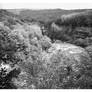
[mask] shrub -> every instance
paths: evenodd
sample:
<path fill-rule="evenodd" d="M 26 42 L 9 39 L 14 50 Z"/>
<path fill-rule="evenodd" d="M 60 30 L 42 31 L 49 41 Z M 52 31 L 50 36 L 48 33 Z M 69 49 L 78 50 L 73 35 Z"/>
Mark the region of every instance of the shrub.
<path fill-rule="evenodd" d="M 12 81 L 13 78 L 17 78 L 18 74 L 19 76 L 20 70 L 19 69 L 15 67 L 15 69 L 13 66 L 13 68 L 8 64 L 3 64 L 3 63 L 2 61 L 0 68 L 0 89 L 16 89 L 17 88 Z"/>
<path fill-rule="evenodd" d="M 90 45 L 85 48 L 89 54 L 92 59 L 92 45 Z"/>
<path fill-rule="evenodd" d="M 52 43 L 51 44 L 51 39 L 49 37 L 45 36 L 44 36 L 40 39 L 40 43 L 41 45 L 43 50 L 45 50 L 49 48 L 50 48 Z"/>

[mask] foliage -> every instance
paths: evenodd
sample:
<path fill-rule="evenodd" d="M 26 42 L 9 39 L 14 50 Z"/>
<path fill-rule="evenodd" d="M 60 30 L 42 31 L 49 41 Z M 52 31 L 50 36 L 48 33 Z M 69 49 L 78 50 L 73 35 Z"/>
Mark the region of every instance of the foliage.
<path fill-rule="evenodd" d="M 19 69 L 15 67 L 16 68 L 12 68 L 9 64 L 3 64 L 3 63 L 2 61 L 0 68 L 0 89 L 16 89 L 16 87 L 12 81 L 12 78 L 17 78 L 17 77 L 20 72 L 20 70 Z"/>
<path fill-rule="evenodd" d="M 41 45 L 43 50 L 45 50 L 49 48 L 50 48 L 52 43 L 51 44 L 51 39 L 49 37 L 45 36 L 44 36 L 40 39 L 40 43 Z"/>
<path fill-rule="evenodd" d="M 88 52 L 91 58 L 92 58 L 92 45 L 90 45 L 85 48 Z"/>
<path fill-rule="evenodd" d="M 77 12 L 66 15 L 62 15 L 61 18 L 56 21 L 56 24 L 61 25 L 69 26 L 76 27 L 80 27 L 84 26 L 87 27 L 91 27 L 92 23 L 91 17 L 92 13 L 91 11 L 83 11 L 85 12 L 81 12 L 75 13 Z"/>
<path fill-rule="evenodd" d="M 47 33 L 47 37 L 48 35 L 51 39 L 52 40 L 60 40 L 64 42 L 66 42 L 77 45 L 78 46 L 80 46 L 84 48 L 85 47 L 92 44 L 92 37 L 91 39 L 92 33 L 92 28 L 90 27 L 84 27 L 86 26 L 82 27 L 77 27 L 77 26 L 74 28 L 73 28 L 70 26 L 60 25 L 60 26 L 54 23 L 54 24 L 53 26 L 53 22 L 52 24 L 49 28 L 49 31 L 48 29 L 46 35 Z"/>
<path fill-rule="evenodd" d="M 73 28 L 70 26 L 63 26 L 61 27 L 56 24 L 49 23 L 45 26 L 50 28 L 50 30 L 48 30 L 48 33 L 49 37 L 45 35 L 42 34 L 42 30 L 38 24 L 34 24 L 25 22 L 19 23 L 22 20 L 16 21 L 19 19 L 18 18 L 14 20 L 13 16 L 9 18 L 9 16 L 12 14 L 8 13 L 11 14 L 5 19 L 5 23 L 4 21 L 0 23 L 0 88 L 3 89 L 16 89 L 14 88 L 21 89 L 67 89 L 65 88 L 72 89 L 83 89 L 92 88 L 92 72 L 91 51 L 91 47 L 92 46 L 88 47 L 85 46 L 91 45 L 92 43 L 91 30 L 92 28 L 84 27 L 79 27 Z M 14 27 L 11 30 L 10 26 Z M 80 47 L 85 47 L 87 48 L 84 49 Z M 69 44 L 65 42 L 73 43 Z M 75 44 L 79 46 L 71 45 Z M 7 22 L 8 23 L 10 24 L 8 26 Z M 52 39 L 48 38 L 51 37 Z M 5 11 L 2 12 L 5 13 Z"/>

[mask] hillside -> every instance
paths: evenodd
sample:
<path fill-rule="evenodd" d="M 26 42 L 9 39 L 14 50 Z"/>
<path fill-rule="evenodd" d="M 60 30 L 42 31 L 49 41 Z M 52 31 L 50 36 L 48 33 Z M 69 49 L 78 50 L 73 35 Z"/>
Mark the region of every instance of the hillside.
<path fill-rule="evenodd" d="M 22 10 L 24 11 L 18 10 L 7 10 L 1 9 L 0 12 L 0 89 L 92 89 L 92 25 L 91 27 L 92 19 L 92 14 L 89 10 L 69 10 L 71 11 L 65 10 L 56 9 L 54 10 Z M 90 12 L 90 13 L 87 14 L 87 12 Z M 76 24 L 75 26 L 72 24 Z M 87 24 L 86 26 L 83 24 Z M 43 25 L 40 24 L 43 23 Z M 38 22 L 40 21 L 41 23 Z"/>
<path fill-rule="evenodd" d="M 13 25 L 19 24 L 23 24 L 24 22 L 22 18 L 19 18 L 21 17 L 15 14 L 13 14 L 13 13 L 3 9 L 0 9 L 0 22 L 4 24 L 6 26 L 10 28 L 13 28 Z"/>
<path fill-rule="evenodd" d="M 92 11 L 86 11 L 82 12 L 72 13 L 65 15 L 65 14 L 63 15 L 58 19 L 50 24 L 48 24 L 47 28 L 47 32 L 45 32 L 51 39 L 56 40 L 60 40 L 66 42 L 67 42 L 83 47 L 83 48 L 88 46 L 91 45 L 92 45 Z"/>
<path fill-rule="evenodd" d="M 56 20 L 56 19 L 61 17 L 61 15 L 65 14 L 69 14 L 75 12 L 80 12 L 88 10 L 86 9 L 74 10 L 70 10 L 56 9 L 50 9 L 38 10 L 24 9 L 18 9 L 20 10 L 13 9 L 9 9 L 11 10 L 7 10 L 9 11 L 19 15 L 23 18 L 25 18 L 29 20 L 33 20 L 37 21 L 46 22 L 44 23 L 48 22 Z M 91 9 L 90 8 L 90 10 L 91 10 Z"/>

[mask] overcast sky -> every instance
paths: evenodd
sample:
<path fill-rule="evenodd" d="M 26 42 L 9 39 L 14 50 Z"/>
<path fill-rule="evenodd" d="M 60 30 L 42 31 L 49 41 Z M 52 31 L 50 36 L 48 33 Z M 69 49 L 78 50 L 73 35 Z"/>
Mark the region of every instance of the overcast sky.
<path fill-rule="evenodd" d="M 66 9 L 87 9 L 91 8 L 92 10 L 92 2 L 87 2 L 90 1 L 88 0 L 82 0 L 84 1 L 80 0 L 29 0 L 27 3 L 27 0 L 1 0 L 3 1 L 0 0 L 0 8 L 6 8 L 4 9 L 9 8 L 7 9 L 21 8 L 36 9 L 53 9 L 57 8 Z M 90 0 L 91 1 L 92 1 L 92 0 Z"/>

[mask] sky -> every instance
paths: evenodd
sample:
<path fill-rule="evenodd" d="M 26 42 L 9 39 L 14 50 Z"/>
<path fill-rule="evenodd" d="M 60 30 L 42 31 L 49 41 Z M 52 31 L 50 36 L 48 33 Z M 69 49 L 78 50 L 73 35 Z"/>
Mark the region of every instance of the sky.
<path fill-rule="evenodd" d="M 85 4 L 77 3 L 8 3 L 4 4 L 1 4 L 1 7 L 4 8 L 10 8 L 8 9 L 15 8 L 23 8 L 36 9 L 52 9 L 56 8 L 67 9 L 75 9 L 80 8 L 78 9 L 88 8 L 92 8 L 92 4 L 88 3 L 90 4 L 87 4 L 83 3 Z"/>
<path fill-rule="evenodd" d="M 5 0 L 7 1 L 3 0 L 2 1 L 2 3 L 0 0 L 0 8 L 7 9 L 16 9 L 14 8 L 19 9 L 19 8 L 34 9 L 53 9 L 57 8 L 64 9 L 92 9 L 92 2 L 87 2 L 90 1 L 88 0 L 82 0 L 84 1 L 80 0 L 29 0 L 27 3 L 27 0 Z M 90 0 L 91 1 L 92 1 L 92 0 Z"/>

